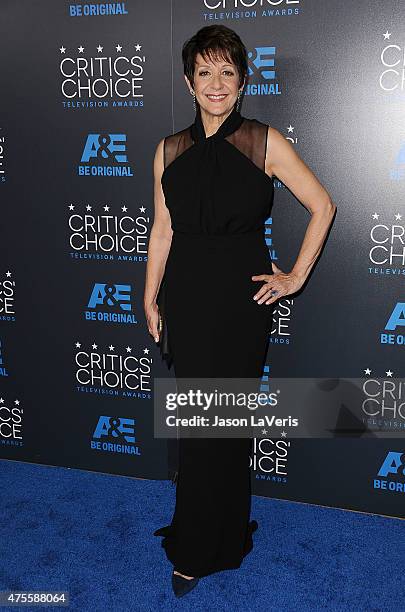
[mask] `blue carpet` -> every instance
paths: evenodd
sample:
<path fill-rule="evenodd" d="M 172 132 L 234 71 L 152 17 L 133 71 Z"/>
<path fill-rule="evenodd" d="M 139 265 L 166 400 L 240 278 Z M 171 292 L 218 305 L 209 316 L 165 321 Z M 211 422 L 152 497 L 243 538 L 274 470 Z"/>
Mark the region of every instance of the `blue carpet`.
<path fill-rule="evenodd" d="M 175 487 L 168 481 L 153 481 L 12 461 L 0 460 L 1 505 L 0 510 L 0 590 L 70 591 L 70 609 L 85 611 L 144 611 L 173 610 L 202 611 L 310 611 L 319 610 L 365 612 L 398 612 L 405 609 L 404 534 L 405 522 L 401 520 L 253 496 L 252 515 L 260 524 L 254 535 L 254 549 L 246 558 L 240 569 L 226 571 L 203 578 L 194 590 L 181 599 L 176 599 L 172 593 L 170 579 L 172 566 L 166 559 L 160 538 L 152 535 L 155 529 L 169 523 L 174 505 Z M 23 609 L 37 611 L 44 608 L 30 606 Z M 53 606 L 48 610 L 64 610 Z"/>

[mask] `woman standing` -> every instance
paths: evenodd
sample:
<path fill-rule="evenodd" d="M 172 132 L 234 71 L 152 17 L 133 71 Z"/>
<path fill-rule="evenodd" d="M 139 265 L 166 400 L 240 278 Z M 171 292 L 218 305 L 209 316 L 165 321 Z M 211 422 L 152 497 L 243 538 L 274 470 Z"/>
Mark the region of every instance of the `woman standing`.
<path fill-rule="evenodd" d="M 164 274 L 165 284 L 165 313 L 171 352 L 176 377 L 225 377 L 261 378 L 266 357 L 275 300 L 300 290 L 320 252 L 336 208 L 326 190 L 296 153 L 292 145 L 275 129 L 257 120 L 243 117 L 238 110 L 248 70 L 246 49 L 236 32 L 222 25 L 203 27 L 184 44 L 182 54 L 186 84 L 194 98 L 195 120 L 190 126 L 161 140 L 157 146 L 154 163 L 155 188 L 155 215 L 149 243 L 144 306 L 149 331 L 157 342 L 159 314 L 156 299 Z M 162 545 L 174 566 L 172 584 L 177 597 L 190 591 L 201 577 L 223 570 L 238 568 L 253 546 L 252 534 L 258 526 L 256 521 L 250 521 L 251 488 L 249 461 L 251 438 L 180 438 L 175 510 L 171 524 L 157 530 L 154 535 L 164 535 Z M 284 273 L 271 261 L 265 241 L 264 224 L 270 214 L 273 196 L 273 173 L 288 187 L 312 214 L 299 255 L 291 271 Z"/>

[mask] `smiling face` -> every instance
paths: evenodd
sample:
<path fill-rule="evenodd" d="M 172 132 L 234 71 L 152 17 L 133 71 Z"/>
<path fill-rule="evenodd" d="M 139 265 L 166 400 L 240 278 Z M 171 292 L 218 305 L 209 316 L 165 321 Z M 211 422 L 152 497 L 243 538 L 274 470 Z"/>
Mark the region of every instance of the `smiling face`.
<path fill-rule="evenodd" d="M 236 102 L 238 94 L 240 77 L 235 64 L 224 58 L 205 58 L 198 52 L 196 59 L 194 73 L 194 88 L 186 76 L 185 79 L 190 90 L 194 89 L 197 101 L 203 110 L 209 113 L 216 115 L 220 115 L 225 114 L 231 111 Z"/>

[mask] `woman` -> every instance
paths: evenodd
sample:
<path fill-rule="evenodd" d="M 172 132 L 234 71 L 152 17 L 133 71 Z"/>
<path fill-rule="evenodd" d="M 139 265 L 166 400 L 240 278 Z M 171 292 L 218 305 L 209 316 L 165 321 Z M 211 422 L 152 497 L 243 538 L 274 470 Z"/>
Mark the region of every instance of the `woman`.
<path fill-rule="evenodd" d="M 233 377 L 261 378 L 267 352 L 274 302 L 282 297 L 295 293 L 302 287 L 320 252 L 336 208 L 326 190 L 296 153 L 292 145 L 275 129 L 259 121 L 242 117 L 239 111 L 240 98 L 247 79 L 247 51 L 237 33 L 222 25 L 212 25 L 201 29 L 184 44 L 182 52 L 185 81 L 194 99 L 195 119 L 192 125 L 161 140 L 157 147 L 154 162 L 155 215 L 149 243 L 144 305 L 149 332 L 158 343 L 159 314 L 156 299 L 164 274 L 165 284 L 165 315 L 176 377 Z M 177 597 L 190 591 L 202 577 L 221 570 L 238 568 L 253 546 L 252 536 L 258 522 L 249 520 L 251 499 L 249 458 L 251 438 L 180 438 L 175 510 L 171 524 L 156 531 L 155 535 L 165 536 L 162 545 L 173 565 L 172 584 Z M 264 224 L 270 214 L 273 195 L 273 175 L 277 176 L 297 197 L 312 215 L 299 254 L 291 272 L 284 272 L 271 261 L 265 241 Z"/>

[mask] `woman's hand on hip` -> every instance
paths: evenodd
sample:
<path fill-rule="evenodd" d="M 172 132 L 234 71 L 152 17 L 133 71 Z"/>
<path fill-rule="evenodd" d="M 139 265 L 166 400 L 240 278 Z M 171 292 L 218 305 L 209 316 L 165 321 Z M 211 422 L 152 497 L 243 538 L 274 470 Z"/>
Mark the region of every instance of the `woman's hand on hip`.
<path fill-rule="evenodd" d="M 158 328 L 159 324 L 159 311 L 158 307 L 156 303 L 153 303 L 149 305 L 144 307 L 145 316 L 147 321 L 147 325 L 149 333 L 153 336 L 155 342 L 159 342 L 159 332 Z"/>
<path fill-rule="evenodd" d="M 299 290 L 304 283 L 304 279 L 293 273 L 285 273 L 272 262 L 272 268 L 274 273 L 270 275 L 268 274 L 258 275 L 252 276 L 252 280 L 257 281 L 266 281 L 253 298 L 259 304 L 265 303 L 267 305 L 272 303 L 284 296 L 292 294 Z"/>

